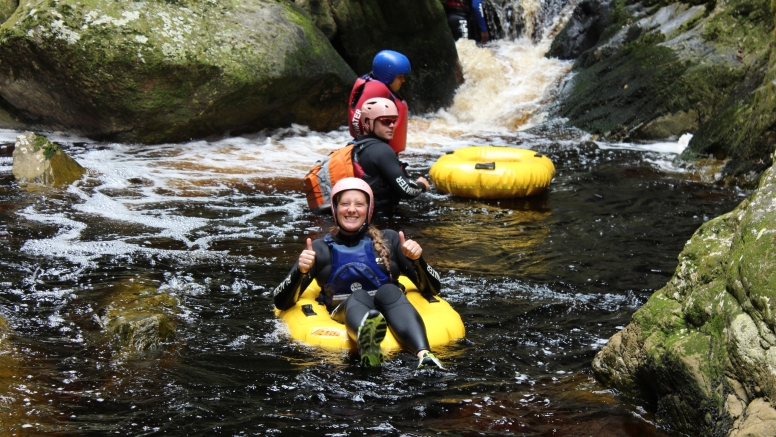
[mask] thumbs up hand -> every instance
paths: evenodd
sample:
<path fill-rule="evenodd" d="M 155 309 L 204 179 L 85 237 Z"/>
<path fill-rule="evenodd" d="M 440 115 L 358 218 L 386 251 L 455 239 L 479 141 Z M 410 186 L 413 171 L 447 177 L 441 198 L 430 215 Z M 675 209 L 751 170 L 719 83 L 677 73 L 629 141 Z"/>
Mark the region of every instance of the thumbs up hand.
<path fill-rule="evenodd" d="M 298 265 L 299 269 L 302 273 L 306 273 L 310 271 L 315 262 L 316 255 L 313 249 L 312 245 L 312 241 L 309 237 L 306 242 L 306 249 L 302 251 L 299 258 Z"/>
<path fill-rule="evenodd" d="M 405 240 L 405 236 L 402 230 L 399 232 L 400 242 L 403 254 L 410 260 L 415 260 L 419 259 L 422 254 L 422 249 L 418 243 L 413 240 Z"/>

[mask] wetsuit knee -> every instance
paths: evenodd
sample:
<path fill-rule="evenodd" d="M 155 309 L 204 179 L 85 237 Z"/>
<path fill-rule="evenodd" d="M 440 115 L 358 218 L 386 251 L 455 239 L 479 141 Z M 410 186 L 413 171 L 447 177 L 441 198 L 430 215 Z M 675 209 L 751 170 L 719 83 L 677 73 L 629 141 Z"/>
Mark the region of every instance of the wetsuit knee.
<path fill-rule="evenodd" d="M 352 300 L 359 303 L 367 306 L 370 308 L 374 308 L 374 302 L 372 296 L 370 296 L 368 292 L 362 289 L 358 289 L 352 293 Z M 392 284 L 387 284 L 390 285 Z"/>
<path fill-rule="evenodd" d="M 375 295 L 374 300 L 378 305 L 387 308 L 391 307 L 402 300 L 403 297 L 406 297 L 400 288 L 394 284 L 385 284 L 378 289 Z"/>
<path fill-rule="evenodd" d="M 429 348 L 424 322 L 417 311 L 399 287 L 393 284 L 387 284 L 380 287 L 375 295 L 375 302 L 378 310 L 382 312 L 397 341 L 403 348 L 415 353 L 421 350 L 428 350 Z"/>

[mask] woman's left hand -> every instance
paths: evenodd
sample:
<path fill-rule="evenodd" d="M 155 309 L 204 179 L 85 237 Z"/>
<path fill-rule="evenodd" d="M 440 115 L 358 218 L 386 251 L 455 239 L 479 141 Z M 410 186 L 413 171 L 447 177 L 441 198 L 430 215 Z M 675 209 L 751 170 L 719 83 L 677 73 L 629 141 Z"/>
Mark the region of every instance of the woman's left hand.
<path fill-rule="evenodd" d="M 422 254 L 422 248 L 418 243 L 413 240 L 405 240 L 405 237 L 403 231 L 399 231 L 400 243 L 403 253 L 408 259 L 412 260 L 416 260 L 420 258 Z"/>

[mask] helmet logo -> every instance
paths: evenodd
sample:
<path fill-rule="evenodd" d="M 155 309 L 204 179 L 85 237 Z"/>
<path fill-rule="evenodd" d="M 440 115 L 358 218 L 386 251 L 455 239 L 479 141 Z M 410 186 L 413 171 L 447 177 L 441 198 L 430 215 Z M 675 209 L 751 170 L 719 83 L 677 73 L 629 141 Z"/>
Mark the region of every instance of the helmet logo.
<path fill-rule="evenodd" d="M 353 282 L 350 287 L 352 293 L 353 292 L 362 289 L 362 285 L 358 282 Z"/>
<path fill-rule="evenodd" d="M 360 108 L 356 109 L 352 118 L 351 123 L 353 127 L 355 132 L 362 133 L 360 126 L 361 111 Z"/>

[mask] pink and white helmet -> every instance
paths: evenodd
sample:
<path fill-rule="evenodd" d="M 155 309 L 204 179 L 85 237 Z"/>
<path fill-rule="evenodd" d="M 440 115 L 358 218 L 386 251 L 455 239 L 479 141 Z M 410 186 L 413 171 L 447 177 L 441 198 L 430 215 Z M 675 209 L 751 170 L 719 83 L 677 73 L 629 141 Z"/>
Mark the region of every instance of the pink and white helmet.
<path fill-rule="evenodd" d="M 362 124 L 368 119 L 373 120 L 382 117 L 390 117 L 397 118 L 399 114 L 395 103 L 389 99 L 380 97 L 377 97 L 366 100 L 360 109 Z M 372 123 L 373 129 L 374 131 L 374 123 Z M 368 134 L 372 132 L 364 132 Z"/>
<path fill-rule="evenodd" d="M 369 185 L 363 179 L 352 177 L 344 178 L 337 182 L 332 189 L 331 196 L 332 201 L 331 202 L 332 213 L 336 223 L 336 207 L 338 194 L 342 192 L 355 189 L 364 192 L 367 196 L 369 205 L 368 210 L 366 224 L 370 224 L 372 218 L 374 207 L 374 198 L 373 193 Z"/>

